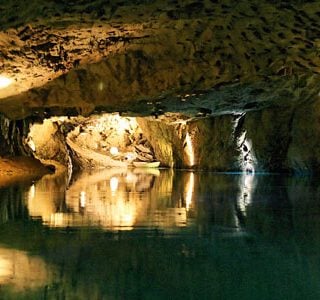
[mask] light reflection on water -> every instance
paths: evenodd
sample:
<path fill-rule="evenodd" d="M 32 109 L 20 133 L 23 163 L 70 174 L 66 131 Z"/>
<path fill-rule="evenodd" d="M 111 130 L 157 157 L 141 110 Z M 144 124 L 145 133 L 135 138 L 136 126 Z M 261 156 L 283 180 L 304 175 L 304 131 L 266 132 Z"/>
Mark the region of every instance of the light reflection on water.
<path fill-rule="evenodd" d="M 42 258 L 35 256 L 29 256 L 26 252 L 18 250 L 5 248 L 0 247 L 0 285 L 6 285 L 12 287 L 17 291 L 23 291 L 29 289 L 35 289 L 46 285 L 51 282 L 54 276 L 55 270 L 55 266 L 48 266 Z"/>
<path fill-rule="evenodd" d="M 215 174 L 203 172 L 189 172 L 166 170 L 108 169 L 103 171 L 78 174 L 67 187 L 67 177 L 47 176 L 31 185 L 12 186 L 0 190 L 0 299 L 229 299 L 320 299 L 320 189 L 317 178 L 266 176 L 247 174 Z"/>
<path fill-rule="evenodd" d="M 81 227 L 94 226 L 109 230 L 131 230 L 135 228 L 157 228 L 168 229 L 187 225 L 187 212 L 192 206 L 192 200 L 194 185 L 194 173 L 187 174 L 188 180 L 186 186 L 182 186 L 180 191 L 173 196 L 173 171 L 167 170 L 162 172 L 160 177 L 160 171 L 156 169 L 135 169 L 133 170 L 112 168 L 92 173 L 81 173 L 68 188 L 62 189 L 60 185 L 55 193 L 54 181 L 50 182 L 45 178 L 31 186 L 27 195 L 27 207 L 32 218 L 41 218 L 43 223 L 51 227 Z"/>

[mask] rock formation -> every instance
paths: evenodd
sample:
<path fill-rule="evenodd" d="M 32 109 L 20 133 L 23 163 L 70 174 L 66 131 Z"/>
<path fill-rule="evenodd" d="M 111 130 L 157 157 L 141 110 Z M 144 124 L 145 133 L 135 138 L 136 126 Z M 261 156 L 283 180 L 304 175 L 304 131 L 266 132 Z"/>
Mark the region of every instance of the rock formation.
<path fill-rule="evenodd" d="M 186 1 L 179 0 L 129 1 L 58 1 L 31 0 L 27 3 L 12 1 L 0 4 L 0 58 L 1 76 L 12 81 L 10 86 L 0 88 L 0 111 L 3 115 L 1 123 L 1 155 L 16 154 L 33 155 L 27 145 L 29 125 L 53 116 L 87 116 L 119 111 L 122 116 L 136 117 L 156 156 L 165 166 L 191 167 L 221 171 L 242 170 L 320 172 L 318 141 L 320 58 L 319 59 L 320 31 L 317 25 L 320 20 L 320 8 L 316 1 L 293 1 L 289 3 L 274 1 L 218 1 L 208 0 Z M 67 123 L 59 123 L 57 128 L 63 148 L 68 149 L 66 143 L 67 134 L 60 132 Z M 70 158 L 67 149 L 59 160 L 64 163 Z"/>

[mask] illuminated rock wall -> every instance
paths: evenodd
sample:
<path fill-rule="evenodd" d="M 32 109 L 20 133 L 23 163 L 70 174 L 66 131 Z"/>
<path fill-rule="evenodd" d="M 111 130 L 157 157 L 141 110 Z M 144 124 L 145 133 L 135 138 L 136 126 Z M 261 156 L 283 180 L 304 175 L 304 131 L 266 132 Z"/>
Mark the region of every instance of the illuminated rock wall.
<path fill-rule="evenodd" d="M 201 169 L 208 169 L 218 171 L 240 171 L 287 172 L 318 173 L 320 169 L 319 147 L 320 139 L 319 127 L 320 101 L 312 101 L 304 104 L 270 108 L 259 111 L 251 111 L 243 114 L 201 118 L 197 118 L 186 121 L 173 122 L 170 118 L 139 118 L 138 122 L 154 148 L 157 159 L 161 161 L 163 165 L 180 168 L 188 168 L 193 167 Z"/>
<path fill-rule="evenodd" d="M 30 114 L 30 109 L 57 108 L 76 108 L 80 114 L 87 114 L 93 111 L 95 106 L 101 105 L 115 110 L 119 109 L 126 110 L 141 100 L 153 99 L 163 95 L 209 88 L 237 82 L 254 82 L 258 80 L 267 80 L 271 77 L 292 76 L 303 74 L 319 74 L 320 62 L 318 53 L 320 12 L 318 3 L 311 1 L 296 2 L 285 5 L 278 1 L 205 1 L 152 1 L 148 2 L 114 1 L 82 1 L 76 4 L 32 0 L 27 4 L 17 1 L 9 1 L 2 4 L 0 14 L 1 21 L 0 30 L 0 66 L 4 74 L 13 80 L 12 85 L 0 90 L 0 111 L 5 112 L 12 118 L 21 118 Z"/>
<path fill-rule="evenodd" d="M 30 132 L 27 139 L 27 142 L 30 148 L 33 152 L 33 155 L 38 158 L 44 160 L 53 160 L 58 162 L 63 165 L 67 166 L 69 161 L 69 155 L 64 136 L 60 130 L 58 123 L 53 120 L 46 119 L 41 123 L 37 123 L 30 126 Z"/>
<path fill-rule="evenodd" d="M 163 165 L 180 168 L 186 168 L 194 167 L 204 169 L 212 169 L 218 171 L 229 171 L 238 169 L 238 152 L 234 135 L 233 124 L 235 117 L 230 115 L 213 118 L 200 118 L 186 121 L 180 120 L 173 122 L 168 118 L 164 118 L 160 120 L 152 118 L 138 118 L 138 122 L 154 149 L 157 158 Z"/>
<path fill-rule="evenodd" d="M 320 100 L 309 102 L 295 106 L 285 107 L 277 107 L 260 111 L 247 113 L 244 120 L 243 128 L 246 132 L 246 137 L 252 141 L 252 146 L 256 161 L 256 170 L 277 172 L 286 171 L 292 171 L 300 173 L 318 173 L 320 170 L 320 150 L 319 146 L 320 138 L 320 124 L 319 120 L 320 110 Z"/>
<path fill-rule="evenodd" d="M 292 166 L 288 165 L 287 156 L 288 148 L 292 140 L 291 134 L 291 129 L 294 116 L 294 110 L 291 106 L 284 108 L 277 108 L 267 109 L 260 111 L 247 113 L 244 117 L 244 121 L 242 127 L 243 132 L 245 132 L 245 136 L 247 140 L 251 141 L 252 149 L 255 159 L 255 169 L 261 171 L 268 171 L 275 172 L 288 171 Z"/>
<path fill-rule="evenodd" d="M 135 139 L 129 138 L 123 139 L 119 125 L 128 118 L 117 117 L 117 124 L 109 125 L 108 114 L 101 117 L 97 115 L 92 118 L 58 119 L 46 119 L 41 123 L 29 124 L 27 120 L 16 121 L 2 120 L 2 134 L 1 155 L 27 155 L 48 161 L 53 160 L 72 169 L 71 158 L 75 167 L 86 168 L 95 168 L 132 165 L 132 161 L 140 157 L 146 159 L 142 154 L 150 156 L 148 161 L 157 160 L 161 162 L 161 166 L 180 168 L 186 168 L 207 169 L 217 171 L 241 171 L 286 172 L 290 171 L 306 173 L 318 173 L 320 169 L 319 128 L 320 100 L 298 105 L 268 108 L 262 110 L 216 116 L 190 118 L 180 114 L 169 114 L 157 118 L 149 117 L 131 118 L 140 125 L 131 134 Z M 71 140 L 71 135 L 67 131 L 78 127 L 77 138 L 86 135 L 89 140 L 81 144 L 77 139 Z M 110 153 L 110 148 L 116 146 L 119 152 L 115 155 Z M 142 153 L 141 149 L 150 153 Z M 110 115 L 113 119 L 116 115 Z"/>

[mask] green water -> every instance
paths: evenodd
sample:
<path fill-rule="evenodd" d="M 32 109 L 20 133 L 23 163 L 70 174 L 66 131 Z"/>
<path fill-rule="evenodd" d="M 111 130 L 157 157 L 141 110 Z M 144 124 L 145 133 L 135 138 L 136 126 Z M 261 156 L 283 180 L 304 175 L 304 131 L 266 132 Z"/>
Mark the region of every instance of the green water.
<path fill-rule="evenodd" d="M 102 172 L 79 174 L 69 182 L 65 176 L 44 178 L 36 183 L 9 187 L 0 189 L 0 299 L 238 299 L 320 299 L 320 192 L 317 178 L 268 175 L 216 174 L 203 172 L 123 170 L 111 169 Z"/>

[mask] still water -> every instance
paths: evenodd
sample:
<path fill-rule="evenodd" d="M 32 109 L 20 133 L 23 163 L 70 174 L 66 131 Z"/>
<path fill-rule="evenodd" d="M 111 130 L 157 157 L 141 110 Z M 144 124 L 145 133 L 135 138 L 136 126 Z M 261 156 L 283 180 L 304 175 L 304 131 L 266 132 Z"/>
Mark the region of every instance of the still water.
<path fill-rule="evenodd" d="M 0 189 L 0 299 L 231 299 L 320 299 L 320 190 L 317 178 L 270 175 L 219 174 L 189 171 L 109 169 L 101 172 L 77 174 L 69 183 L 66 176 L 47 176 L 32 184 L 22 184 Z"/>

